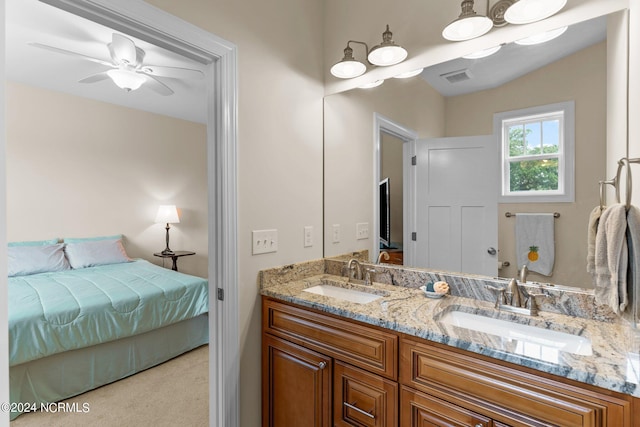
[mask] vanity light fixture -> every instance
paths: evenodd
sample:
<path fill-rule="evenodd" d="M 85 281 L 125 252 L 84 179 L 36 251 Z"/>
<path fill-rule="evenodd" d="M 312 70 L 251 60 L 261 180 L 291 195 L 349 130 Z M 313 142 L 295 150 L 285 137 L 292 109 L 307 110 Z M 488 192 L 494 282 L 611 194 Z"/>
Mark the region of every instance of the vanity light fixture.
<path fill-rule="evenodd" d="M 383 84 L 384 83 L 384 79 L 380 79 L 382 80 L 377 80 L 373 82 L 358 86 L 358 88 L 364 89 L 368 89 L 377 87 Z"/>
<path fill-rule="evenodd" d="M 536 22 L 547 18 L 557 13 L 566 5 L 567 0 L 518 0 L 505 11 L 504 16 L 505 21 L 512 24 L 526 24 Z"/>
<path fill-rule="evenodd" d="M 473 10 L 474 0 L 463 0 L 461 4 L 462 11 L 458 18 L 444 28 L 442 35 L 445 39 L 452 41 L 461 41 L 468 40 L 482 36 L 492 29 L 493 25 L 493 21 L 486 16 L 479 15 Z"/>
<path fill-rule="evenodd" d="M 354 43 L 364 45 L 366 50 L 367 60 L 370 64 L 380 66 L 388 66 L 397 64 L 403 61 L 408 55 L 407 50 L 395 43 L 392 38 L 392 33 L 389 29 L 389 25 L 387 25 L 386 30 L 383 34 L 383 42 L 369 50 L 368 45 L 364 42 L 349 40 L 344 51 L 344 56 L 342 60 L 332 66 L 330 70 L 331 74 L 339 78 L 352 78 L 357 77 L 365 73 L 367 68 L 366 64 L 354 58 L 353 54 L 353 50 L 349 44 Z"/>
<path fill-rule="evenodd" d="M 420 68 L 418 69 L 402 73 L 395 76 L 394 77 L 394 78 L 403 79 L 410 78 L 418 75 L 422 73 L 424 69 Z"/>
<path fill-rule="evenodd" d="M 461 58 L 468 59 L 478 59 L 487 57 L 494 54 L 500 50 L 502 46 L 503 45 L 499 45 L 491 48 L 486 49 L 474 52 L 470 54 L 464 56 Z"/>
<path fill-rule="evenodd" d="M 523 45 L 534 45 L 544 43 L 554 39 L 558 37 L 564 33 L 568 28 L 567 26 L 552 30 L 515 41 L 516 44 Z"/>

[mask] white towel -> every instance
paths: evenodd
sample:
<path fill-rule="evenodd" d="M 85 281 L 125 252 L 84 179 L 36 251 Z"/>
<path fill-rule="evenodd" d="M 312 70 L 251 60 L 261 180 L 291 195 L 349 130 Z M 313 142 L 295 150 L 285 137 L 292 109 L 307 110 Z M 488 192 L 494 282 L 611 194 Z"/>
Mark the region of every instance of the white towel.
<path fill-rule="evenodd" d="M 592 211 L 589 216 L 587 238 L 587 272 L 594 276 L 595 274 L 595 243 L 598 224 L 602 213 L 602 210 L 600 206 L 596 206 Z"/>
<path fill-rule="evenodd" d="M 516 223 L 515 227 L 516 235 L 516 258 L 519 270 L 525 264 L 530 271 L 538 272 L 543 275 L 550 276 L 553 270 L 555 255 L 554 228 L 554 218 L 553 214 L 526 214 L 518 213 L 516 216 Z"/>
<path fill-rule="evenodd" d="M 629 256 L 628 261 L 627 287 L 628 291 L 628 297 L 631 307 L 635 307 L 635 311 L 627 310 L 625 316 L 633 325 L 637 325 L 639 320 L 638 311 L 640 307 L 640 303 L 639 299 L 640 295 L 640 208 L 631 205 L 627 215 L 627 229 L 626 236 Z"/>
<path fill-rule="evenodd" d="M 595 256 L 595 297 L 597 303 L 607 305 L 617 314 L 623 312 L 628 304 L 627 279 L 628 252 L 626 238 L 627 224 L 625 204 L 616 204 L 605 209 L 601 216 L 596 237 Z"/>

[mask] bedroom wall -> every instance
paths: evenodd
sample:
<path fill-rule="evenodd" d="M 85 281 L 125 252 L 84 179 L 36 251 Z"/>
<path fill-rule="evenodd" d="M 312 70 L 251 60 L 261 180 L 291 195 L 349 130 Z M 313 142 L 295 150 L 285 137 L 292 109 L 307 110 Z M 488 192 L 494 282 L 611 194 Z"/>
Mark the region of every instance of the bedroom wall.
<path fill-rule="evenodd" d="M 588 288 L 592 287 L 592 280 L 584 267 L 587 255 L 586 234 L 589 213 L 599 202 L 598 180 L 605 179 L 606 171 L 605 159 L 606 155 L 607 58 L 606 41 L 582 50 L 572 55 L 497 88 L 466 95 L 446 98 L 446 136 L 493 135 L 493 113 L 501 112 L 571 100 L 575 101 L 576 124 L 575 147 L 575 203 L 510 204 L 500 203 L 498 216 L 500 260 L 510 262 L 511 266 L 501 270 L 500 275 L 506 277 L 516 277 L 514 218 L 505 218 L 505 212 L 558 212 L 562 215 L 555 223 L 556 255 L 554 273 L 549 278 L 535 273 L 530 274 L 532 280 L 549 281 Z"/>
<path fill-rule="evenodd" d="M 128 254 L 162 265 L 164 260 L 152 255 L 165 247 L 165 225 L 153 223 L 159 204 L 175 204 L 179 209 L 181 222 L 170 227 L 170 247 L 175 250 L 194 250 L 197 255 L 179 259 L 179 271 L 207 277 L 207 202 L 206 129 L 205 125 L 126 108 L 13 82 L 7 82 L 7 232 L 9 241 L 122 234 Z M 170 260 L 164 264 L 170 267 Z"/>

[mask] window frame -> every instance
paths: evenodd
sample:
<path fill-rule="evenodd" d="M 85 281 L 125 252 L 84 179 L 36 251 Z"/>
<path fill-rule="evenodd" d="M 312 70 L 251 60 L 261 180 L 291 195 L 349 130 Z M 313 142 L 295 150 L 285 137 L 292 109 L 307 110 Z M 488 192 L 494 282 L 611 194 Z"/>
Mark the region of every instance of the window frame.
<path fill-rule="evenodd" d="M 506 203 L 575 202 L 575 105 L 574 101 L 563 102 L 504 112 L 494 114 L 494 135 L 499 148 L 501 175 L 499 190 L 499 202 Z M 544 191 L 509 191 L 509 160 L 515 159 L 509 156 L 508 127 L 513 126 L 514 122 L 522 124 L 541 122 L 548 119 L 553 119 L 552 115 L 562 115 L 559 125 L 560 129 L 560 135 L 558 143 L 558 153 L 546 155 L 519 156 L 518 161 L 535 160 L 546 158 L 558 158 L 558 190 Z"/>

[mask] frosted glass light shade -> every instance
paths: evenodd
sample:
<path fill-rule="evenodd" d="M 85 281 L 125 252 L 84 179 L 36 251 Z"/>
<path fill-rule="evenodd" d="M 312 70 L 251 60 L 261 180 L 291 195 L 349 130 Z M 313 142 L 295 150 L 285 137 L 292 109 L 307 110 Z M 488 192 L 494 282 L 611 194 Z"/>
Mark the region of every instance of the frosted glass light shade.
<path fill-rule="evenodd" d="M 389 46 L 384 46 L 380 45 L 373 48 L 372 49 L 368 56 L 369 63 L 379 66 L 388 66 L 397 64 L 403 61 L 408 56 L 408 52 L 402 47 L 397 45 Z"/>
<path fill-rule="evenodd" d="M 515 24 L 527 24 L 545 19 L 559 12 L 566 4 L 568 0 L 519 0 L 513 4 L 505 11 L 504 18 L 508 23 Z"/>
<path fill-rule="evenodd" d="M 135 90 L 141 87 L 141 86 L 147 79 L 141 74 L 130 71 L 123 69 L 112 69 L 107 71 L 107 75 L 112 79 L 117 86 L 128 91 Z"/>
<path fill-rule="evenodd" d="M 461 58 L 468 59 L 478 59 L 487 57 L 497 52 L 501 49 L 502 45 L 498 45 L 491 48 L 486 49 L 479 51 L 474 52 L 470 54 L 464 56 Z"/>
<path fill-rule="evenodd" d="M 349 60 L 343 60 L 333 65 L 330 70 L 331 74 L 339 78 L 352 78 L 357 77 L 365 73 L 367 67 L 363 63 L 354 59 Z"/>
<path fill-rule="evenodd" d="M 377 80 L 373 82 L 369 83 L 359 86 L 359 88 L 364 89 L 374 88 L 379 86 L 383 84 L 384 83 L 384 79 L 380 79 L 382 80 Z"/>
<path fill-rule="evenodd" d="M 568 28 L 567 26 L 552 30 L 522 39 L 515 41 L 516 44 L 523 45 L 534 45 L 544 43 L 554 39 L 558 37 L 564 33 Z"/>
<path fill-rule="evenodd" d="M 393 77 L 396 78 L 401 79 L 410 78 L 418 75 L 422 73 L 423 72 L 423 68 L 420 68 L 418 69 L 402 73 L 395 76 Z"/>
<path fill-rule="evenodd" d="M 155 219 L 155 223 L 167 223 L 165 224 L 174 223 L 178 223 L 180 222 L 176 206 L 174 205 L 160 205 Z"/>
<path fill-rule="evenodd" d="M 463 17 L 456 20 L 451 23 L 443 30 L 442 35 L 446 39 L 452 41 L 461 41 L 473 39 L 483 35 L 492 29 L 493 23 L 487 16 L 475 15 L 473 16 Z"/>

